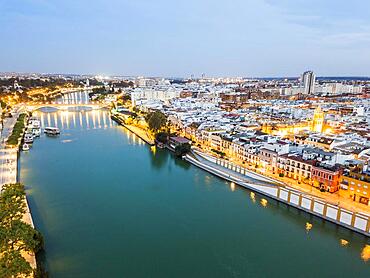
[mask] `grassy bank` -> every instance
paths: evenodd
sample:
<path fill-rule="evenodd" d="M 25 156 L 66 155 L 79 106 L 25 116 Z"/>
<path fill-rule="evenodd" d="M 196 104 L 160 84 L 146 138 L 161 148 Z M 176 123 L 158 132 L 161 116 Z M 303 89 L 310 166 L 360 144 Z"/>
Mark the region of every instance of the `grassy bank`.
<path fill-rule="evenodd" d="M 25 113 L 21 113 L 23 114 L 20 114 L 15 125 L 14 126 L 12 133 L 9 137 L 7 141 L 7 145 L 12 145 L 14 146 L 18 144 L 18 140 L 20 139 L 23 134 L 23 133 L 25 126 L 25 119 L 27 116 L 27 114 Z"/>

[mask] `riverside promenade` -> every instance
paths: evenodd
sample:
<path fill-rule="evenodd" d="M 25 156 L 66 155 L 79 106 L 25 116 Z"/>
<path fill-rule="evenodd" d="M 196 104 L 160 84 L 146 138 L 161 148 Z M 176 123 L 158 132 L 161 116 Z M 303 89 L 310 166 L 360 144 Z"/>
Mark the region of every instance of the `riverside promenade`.
<path fill-rule="evenodd" d="M 113 120 L 127 129 L 131 132 L 135 134 L 144 141 L 148 144 L 152 146 L 155 144 L 154 139 L 147 131 L 139 127 L 133 125 L 129 125 L 125 123 L 125 119 L 116 114 L 111 116 L 111 117 Z"/>
<path fill-rule="evenodd" d="M 185 155 L 184 159 L 200 168 L 224 179 L 235 183 L 243 187 L 296 208 L 324 219 L 364 235 L 370 238 L 370 217 L 365 214 L 351 211 L 329 203 L 324 200 L 303 192 L 297 190 L 274 184 L 267 185 L 265 180 L 261 178 L 257 181 L 251 181 L 250 173 L 244 169 L 230 164 L 220 159 L 215 159 L 214 161 L 206 159 L 206 156 L 202 156 L 196 153 Z"/>
<path fill-rule="evenodd" d="M 0 154 L 0 191 L 3 185 L 11 183 L 16 183 L 18 180 L 18 159 L 19 151 L 18 147 L 10 147 L 6 145 L 6 141 L 11 134 L 14 126 L 22 109 L 20 107 L 12 118 L 5 118 L 3 128 L 1 135 Z M 26 197 L 26 212 L 23 216 L 23 222 L 30 224 L 33 228 L 34 225 L 28 202 Z M 31 253 L 24 253 L 22 254 L 30 264 L 33 269 L 37 267 L 35 254 Z"/>

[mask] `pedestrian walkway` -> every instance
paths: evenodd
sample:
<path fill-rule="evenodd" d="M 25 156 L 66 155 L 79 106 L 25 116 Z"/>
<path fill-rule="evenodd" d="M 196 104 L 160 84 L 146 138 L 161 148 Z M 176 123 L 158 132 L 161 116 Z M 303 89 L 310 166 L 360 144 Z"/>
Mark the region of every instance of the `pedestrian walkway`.
<path fill-rule="evenodd" d="M 3 122 L 3 128 L 1 132 L 0 149 L 0 190 L 4 184 L 13 183 L 17 182 L 17 167 L 18 149 L 13 147 L 14 148 L 9 148 L 6 144 L 7 139 L 11 134 L 14 126 L 22 109 L 20 106 L 16 111 L 12 118 L 5 118 Z"/>
<path fill-rule="evenodd" d="M 242 174 L 217 164 L 210 161 L 198 154 L 194 152 L 193 151 L 194 158 L 195 158 L 202 163 L 210 166 L 223 172 L 223 173 L 227 173 L 229 175 L 237 178 L 247 183 L 252 183 L 260 185 L 276 186 L 276 184 L 260 180 L 255 179 L 247 175 Z"/>
<path fill-rule="evenodd" d="M 0 190 L 4 184 L 14 183 L 16 182 L 17 174 L 17 149 L 15 148 L 6 148 L 6 147 L 5 143 L 1 143 L 3 144 L 0 144 Z"/>

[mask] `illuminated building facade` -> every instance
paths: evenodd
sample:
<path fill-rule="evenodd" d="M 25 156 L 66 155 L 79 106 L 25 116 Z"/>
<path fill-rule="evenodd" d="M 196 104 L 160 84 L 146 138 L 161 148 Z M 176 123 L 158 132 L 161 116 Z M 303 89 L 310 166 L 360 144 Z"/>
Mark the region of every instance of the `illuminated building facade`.
<path fill-rule="evenodd" d="M 366 205 L 370 205 L 369 199 L 370 193 L 370 171 L 363 171 L 363 165 L 357 165 L 349 168 L 351 169 L 343 174 L 340 180 L 340 195 L 344 197 L 349 198 L 356 202 L 358 202 Z"/>
<path fill-rule="evenodd" d="M 315 110 L 313 117 L 312 124 L 312 131 L 316 132 L 320 132 L 320 134 L 323 130 L 324 125 L 324 121 L 325 115 L 323 111 L 322 111 L 320 106 L 318 106 Z"/>
<path fill-rule="evenodd" d="M 314 112 L 313 116 L 312 121 L 302 121 L 294 123 L 287 122 L 275 123 L 269 123 L 265 122 L 261 127 L 261 131 L 269 135 L 286 137 L 290 135 L 295 135 L 302 131 L 311 131 L 318 132 L 322 133 L 324 131 L 325 117 L 325 113 L 321 109 L 321 107 L 317 107 Z"/>

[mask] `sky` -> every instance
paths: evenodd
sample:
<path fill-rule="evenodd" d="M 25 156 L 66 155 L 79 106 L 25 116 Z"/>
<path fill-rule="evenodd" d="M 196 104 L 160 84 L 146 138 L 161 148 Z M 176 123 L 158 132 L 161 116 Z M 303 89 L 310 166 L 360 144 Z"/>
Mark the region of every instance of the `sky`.
<path fill-rule="evenodd" d="M 36 0 L 0 0 L 0 72 L 24 72 L 154 76 L 179 77 L 199 76 L 203 73 L 207 76 L 233 76 L 254 77 L 297 76 L 306 70 L 313 70 L 320 76 L 370 76 L 370 1 L 361 0 L 186 0 Z"/>

